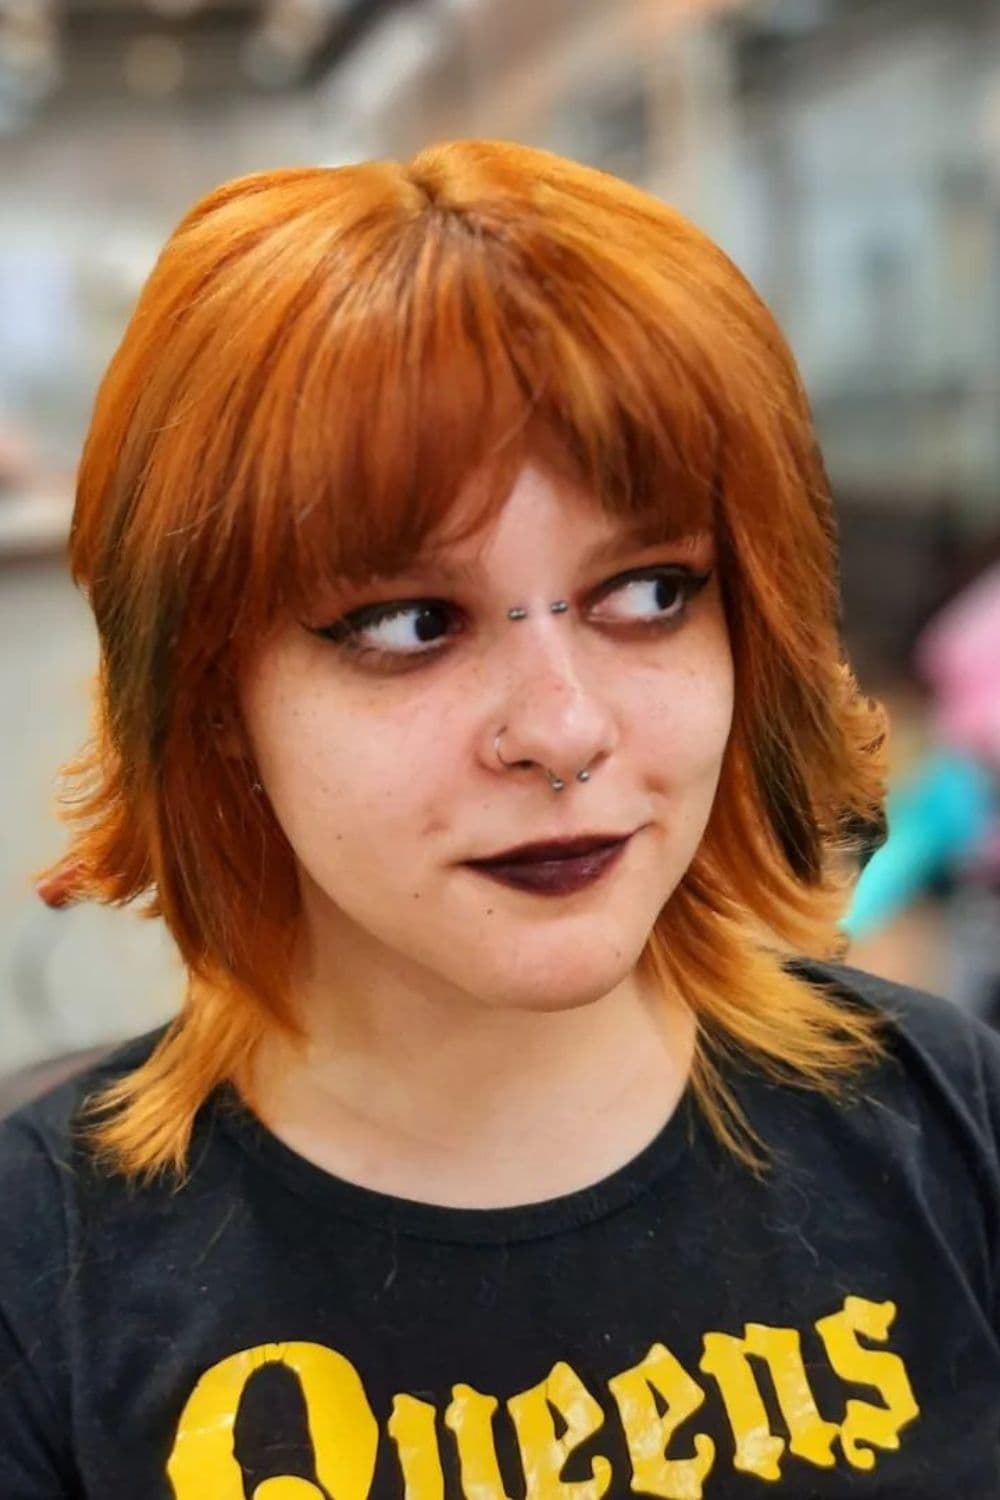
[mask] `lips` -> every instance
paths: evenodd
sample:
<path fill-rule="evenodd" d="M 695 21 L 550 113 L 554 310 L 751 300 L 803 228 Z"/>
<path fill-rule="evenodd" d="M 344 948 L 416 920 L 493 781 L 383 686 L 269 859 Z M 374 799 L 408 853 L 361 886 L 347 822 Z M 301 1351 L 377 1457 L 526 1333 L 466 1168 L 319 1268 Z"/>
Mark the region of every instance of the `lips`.
<path fill-rule="evenodd" d="M 573 839 L 523 845 L 490 859 L 467 862 L 469 867 L 489 879 L 520 890 L 540 895 L 566 895 L 590 885 L 600 878 L 619 861 L 632 835 L 592 835 Z"/>
<path fill-rule="evenodd" d="M 484 859 L 469 861 L 472 865 L 479 866 L 502 864 L 506 865 L 575 858 L 619 843 L 630 835 L 614 833 L 598 833 L 577 836 L 569 839 L 531 842 L 516 846 Z"/>

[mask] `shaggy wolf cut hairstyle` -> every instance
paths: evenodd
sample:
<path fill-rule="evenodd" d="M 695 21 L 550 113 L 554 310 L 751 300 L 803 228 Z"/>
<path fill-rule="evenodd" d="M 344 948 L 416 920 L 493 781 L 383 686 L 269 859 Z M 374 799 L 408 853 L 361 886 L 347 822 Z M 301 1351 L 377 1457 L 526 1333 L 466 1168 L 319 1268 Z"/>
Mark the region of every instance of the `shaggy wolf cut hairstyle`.
<path fill-rule="evenodd" d="M 840 642 L 836 543 L 829 488 L 796 364 L 770 313 L 726 255 L 675 211 L 610 175 L 509 143 L 457 141 L 424 150 L 411 161 L 263 172 L 221 186 L 190 209 L 163 249 L 100 388 L 82 460 L 71 539 L 72 572 L 94 608 L 101 646 L 93 740 L 64 770 L 70 849 L 40 880 L 46 900 L 132 903 L 167 923 L 188 973 L 184 1005 L 149 1060 L 89 1103 L 92 1142 L 116 1169 L 137 1178 L 186 1169 L 195 1114 L 222 1081 L 245 1087 L 253 1050 L 267 1027 L 295 1028 L 286 981 L 300 903 L 293 854 L 264 797 L 252 794 L 253 763 L 221 750 L 219 723 L 240 726 L 235 684 L 243 656 L 286 611 L 304 610 L 330 580 L 393 570 L 454 527 L 457 496 L 476 478 L 473 526 L 495 515 L 539 431 L 557 443 L 610 516 L 648 519 L 664 539 L 712 527 L 735 662 L 735 717 L 714 806 L 701 846 L 651 932 L 642 962 L 691 1005 L 700 1025 L 692 1089 L 719 1138 L 753 1167 L 761 1158 L 719 1067 L 722 1053 L 753 1062 L 791 1083 L 834 1093 L 881 1049 L 876 1022 L 788 966 L 793 956 L 837 956 L 859 834 L 882 828 L 884 714 L 859 691 Z"/>

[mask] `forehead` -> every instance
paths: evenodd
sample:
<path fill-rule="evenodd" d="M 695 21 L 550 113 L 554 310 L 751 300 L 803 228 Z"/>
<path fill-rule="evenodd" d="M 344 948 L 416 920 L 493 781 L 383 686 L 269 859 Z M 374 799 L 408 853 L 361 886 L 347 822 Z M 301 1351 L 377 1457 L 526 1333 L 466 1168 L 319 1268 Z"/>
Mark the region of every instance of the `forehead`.
<path fill-rule="evenodd" d="M 465 579 L 509 559 L 530 562 L 551 556 L 581 566 L 599 565 L 629 552 L 669 543 L 693 549 L 711 535 L 711 524 L 668 506 L 625 515 L 610 510 L 570 472 L 540 458 L 526 458 L 499 506 L 484 515 L 463 511 L 461 498 L 446 526 L 426 539 L 421 547 L 400 567 L 390 570 L 394 575 L 430 570 L 441 576 Z"/>

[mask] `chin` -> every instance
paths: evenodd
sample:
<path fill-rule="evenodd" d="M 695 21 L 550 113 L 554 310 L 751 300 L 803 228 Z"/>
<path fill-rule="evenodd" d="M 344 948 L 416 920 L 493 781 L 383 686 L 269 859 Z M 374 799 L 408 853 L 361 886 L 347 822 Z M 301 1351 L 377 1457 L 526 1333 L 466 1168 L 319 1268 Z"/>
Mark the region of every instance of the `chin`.
<path fill-rule="evenodd" d="M 494 1008 L 540 1013 L 558 1013 L 591 1005 L 605 997 L 633 971 L 643 945 L 638 946 L 634 958 L 625 944 L 621 944 L 613 962 L 582 962 L 578 949 L 572 956 L 555 953 L 533 973 L 520 972 L 506 976 L 496 975 L 484 980 L 479 992 L 487 1004 Z"/>
<path fill-rule="evenodd" d="M 606 995 L 608 990 L 567 991 L 563 989 L 554 992 L 550 989 L 546 992 L 515 996 L 508 994 L 501 1000 L 495 1002 L 498 1008 L 540 1014 L 557 1014 L 585 1007 L 595 1003 Z"/>

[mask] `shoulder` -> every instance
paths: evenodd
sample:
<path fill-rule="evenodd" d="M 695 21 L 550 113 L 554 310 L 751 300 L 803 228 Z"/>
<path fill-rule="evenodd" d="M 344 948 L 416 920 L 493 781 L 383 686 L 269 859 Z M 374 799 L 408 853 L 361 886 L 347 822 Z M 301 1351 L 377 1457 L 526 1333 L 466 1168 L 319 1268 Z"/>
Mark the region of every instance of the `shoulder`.
<path fill-rule="evenodd" d="M 947 1072 L 980 1065 L 1000 1067 L 1000 1035 L 977 1017 L 943 996 L 892 981 L 848 965 L 800 959 L 789 965 L 795 972 L 836 996 L 843 1003 L 876 1012 L 885 1023 L 884 1032 L 892 1050 L 910 1050 L 938 1068 Z"/>
<path fill-rule="evenodd" d="M 25 1222 L 24 1208 L 31 1206 L 35 1223 L 47 1205 L 52 1212 L 69 1184 L 75 1180 L 80 1163 L 79 1123 L 81 1110 L 87 1099 L 142 1063 L 151 1054 L 166 1028 L 160 1028 L 124 1044 L 0 1120 L 0 1199 L 12 1212 L 7 1216 L 10 1223 Z"/>
<path fill-rule="evenodd" d="M 798 960 L 790 967 L 812 983 L 820 985 L 843 1003 L 875 1012 L 881 1018 L 884 1059 L 865 1089 L 870 1096 L 924 1124 L 944 1118 L 995 1165 L 1000 1128 L 1000 1034 L 971 1013 L 944 997 L 913 987 L 902 985 L 846 965 L 809 960 Z"/>
<path fill-rule="evenodd" d="M 139 1038 L 0 1121 L 0 1360 L 0 1378 L 5 1398 L 0 1407 L 0 1474 L 6 1475 L 7 1446 L 30 1442 L 29 1428 L 62 1430 L 68 1405 L 69 1353 L 65 1323 L 79 1252 L 79 1208 L 88 1162 L 77 1141 L 76 1120 L 85 1097 L 137 1064 L 154 1047 L 159 1033 Z M 4 1423 L 14 1420 L 17 1431 L 13 1436 Z"/>

